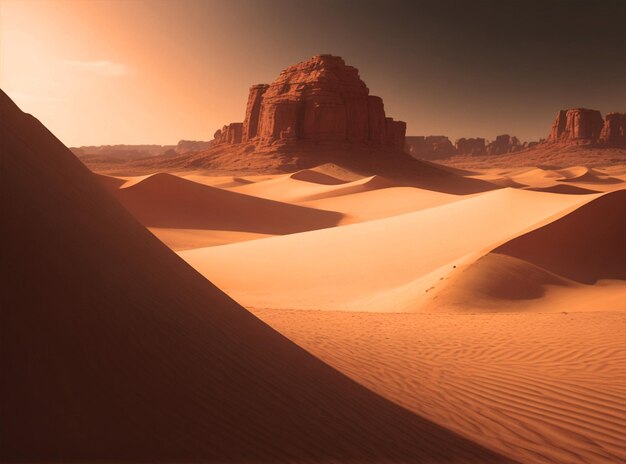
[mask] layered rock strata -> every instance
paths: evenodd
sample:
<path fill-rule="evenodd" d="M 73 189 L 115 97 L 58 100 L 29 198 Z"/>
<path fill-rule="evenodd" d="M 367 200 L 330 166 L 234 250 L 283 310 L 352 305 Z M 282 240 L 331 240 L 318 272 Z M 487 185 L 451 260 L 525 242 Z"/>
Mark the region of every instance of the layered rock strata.
<path fill-rule="evenodd" d="M 458 154 L 469 155 L 476 155 L 474 156 L 484 155 L 486 152 L 485 138 L 461 138 L 455 141 L 455 146 Z"/>
<path fill-rule="evenodd" d="M 386 117 L 382 98 L 369 95 L 369 90 L 360 77 L 356 68 L 346 65 L 342 58 L 330 55 L 317 55 L 312 58 L 285 69 L 271 85 L 261 84 L 250 88 L 244 123 L 231 123 L 215 133 L 215 145 L 249 143 L 264 146 L 295 141 L 332 142 L 382 145 L 400 151 L 404 149 L 406 123 Z"/>
<path fill-rule="evenodd" d="M 487 155 L 497 155 L 509 153 L 521 150 L 524 146 L 517 137 L 508 135 L 507 133 L 502 135 L 498 135 L 495 140 L 488 144 L 485 148 Z"/>

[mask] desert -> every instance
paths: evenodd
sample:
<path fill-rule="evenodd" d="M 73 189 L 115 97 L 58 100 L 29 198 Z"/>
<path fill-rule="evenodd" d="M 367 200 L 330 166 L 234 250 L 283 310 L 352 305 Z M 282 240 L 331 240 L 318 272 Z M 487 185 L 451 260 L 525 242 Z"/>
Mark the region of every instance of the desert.
<path fill-rule="evenodd" d="M 276 67 L 270 52 L 252 51 L 248 61 L 230 55 L 228 66 L 245 65 L 249 72 L 238 75 L 217 58 L 198 74 L 211 83 L 223 68 L 222 88 L 199 89 L 190 70 L 203 58 L 186 42 L 197 34 L 217 34 L 196 21 L 213 17 L 217 3 L 190 2 L 177 10 L 171 2 L 77 4 L 56 0 L 37 3 L 49 16 L 34 14 L 33 5 L 2 4 L 4 15 L 26 26 L 32 14 L 43 28 L 33 38 L 73 17 L 85 18 L 75 33 L 86 40 L 115 22 L 126 35 L 109 40 L 103 49 L 146 49 L 136 31 L 160 37 L 166 23 L 176 32 L 159 53 L 191 60 L 187 66 L 145 77 L 103 60 L 89 66 L 66 61 L 65 68 L 98 75 L 82 85 L 112 85 L 92 115 L 120 102 L 124 81 L 141 80 L 126 96 L 140 99 L 154 90 L 158 107 L 146 100 L 140 120 L 117 111 L 106 121 L 69 118 L 79 105 L 64 107 L 56 97 L 43 100 L 40 116 L 32 101 L 11 90 L 10 72 L 1 75 L 0 120 L 3 247 L 0 358 L 0 462 L 445 463 L 611 464 L 626 461 L 626 92 L 601 99 L 602 88 L 582 94 L 570 72 L 572 94 L 557 107 L 536 97 L 533 115 L 498 113 L 479 127 L 491 97 L 472 107 L 468 80 L 459 81 L 468 105 L 438 99 L 424 119 L 391 90 L 434 86 L 437 80 L 367 64 L 362 54 L 308 53 L 270 39 L 283 63 Z M 506 26 L 509 12 L 561 12 L 540 20 L 562 32 L 570 21 L 582 21 L 590 5 L 498 6 L 493 2 L 453 2 L 458 12 L 422 1 L 419 22 L 452 16 L 460 29 L 451 36 L 484 45 L 483 38 L 459 16 L 479 16 L 512 47 L 531 53 L 538 45 L 519 41 Z M 273 19 L 256 4 L 224 5 L 220 13 L 240 25 L 255 10 L 254 24 L 283 24 L 282 34 L 302 38 L 314 16 L 324 23 L 336 17 L 320 10 L 303 19 L 287 2 L 271 0 Z M 355 18 L 390 20 L 382 4 L 337 3 L 337 14 L 347 24 Z M 193 132 L 186 112 L 211 100 L 212 119 Z M 150 140 L 92 135 L 96 123 L 102 134 L 150 127 Z M 581 47 L 581 52 L 618 72 L 624 68 L 598 47 Z M 220 49 L 246 50 L 265 33 L 250 26 L 250 42 L 218 44 Z M 396 37 L 401 12 L 417 12 L 398 1 L 388 38 Z M 174 101 L 189 105 L 169 117 L 168 127 L 155 125 Z M 539 27 L 537 34 L 567 50 L 569 41 Z M 514 70 L 520 90 L 539 79 Z M 624 6 L 606 1 L 608 25 Z M 16 44 L 27 36 L 7 27 L 6 37 Z M 459 106 L 470 108 L 473 116 L 454 119 Z M 169 92 L 150 88 L 162 79 Z M 301 24 L 294 32 L 280 18 Z M 353 23 L 355 37 L 370 37 Z M 133 16 L 134 22 L 114 15 L 117 11 Z M 465 67 L 466 80 L 479 79 Z M 608 48 L 623 51 L 618 39 Z M 66 139 L 73 131 L 89 135 Z M 467 46 L 477 61 L 481 52 Z M 52 7 L 69 15 L 61 20 Z"/>

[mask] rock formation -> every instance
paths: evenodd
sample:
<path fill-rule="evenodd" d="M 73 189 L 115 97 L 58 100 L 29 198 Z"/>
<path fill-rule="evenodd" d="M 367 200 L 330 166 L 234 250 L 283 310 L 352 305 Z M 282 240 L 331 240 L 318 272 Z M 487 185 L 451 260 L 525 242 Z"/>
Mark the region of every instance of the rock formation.
<path fill-rule="evenodd" d="M 222 127 L 222 129 L 218 129 L 214 134 L 214 144 L 232 144 L 241 143 L 242 139 L 243 123 L 231 123 Z"/>
<path fill-rule="evenodd" d="M 272 145 L 294 141 L 333 142 L 382 145 L 400 151 L 404 149 L 406 123 L 386 117 L 382 98 L 369 95 L 369 90 L 360 77 L 356 68 L 346 65 L 342 58 L 330 55 L 317 55 L 310 59 L 285 69 L 271 85 L 261 84 L 250 87 L 244 123 L 231 123 L 215 133 L 215 145 L 249 143 L 260 146 Z"/>
<path fill-rule="evenodd" d="M 208 149 L 211 145 L 211 141 L 200 141 L 184 140 L 180 140 L 176 146 L 174 150 L 176 154 L 184 154 L 193 152 L 197 152 Z"/>
<path fill-rule="evenodd" d="M 446 136 L 410 136 L 406 138 L 406 151 L 414 157 L 427 160 L 440 159 L 455 155 L 457 152 L 454 146 Z"/>
<path fill-rule="evenodd" d="M 523 146 L 517 137 L 508 135 L 507 133 L 502 135 L 498 135 L 494 141 L 490 143 L 486 146 L 486 153 L 489 155 L 497 155 L 502 154 L 509 153 L 521 150 Z"/>
<path fill-rule="evenodd" d="M 549 136 L 547 140 L 550 143 L 562 142 L 569 143 L 578 143 L 582 144 L 591 143 L 595 143 L 598 139 L 602 130 L 604 121 L 599 111 L 582 108 L 576 108 L 567 110 L 561 110 L 558 114 L 554 122 Z"/>
<path fill-rule="evenodd" d="M 599 137 L 599 142 L 604 145 L 615 146 L 626 146 L 626 113 L 610 113 L 606 115 L 605 122 Z"/>
<path fill-rule="evenodd" d="M 600 111 L 580 108 L 565 110 L 560 110 L 554 122 L 549 136 L 545 143 L 552 143 L 601 146 L 620 147 L 626 147 L 626 113 L 608 113 L 604 121 Z"/>
<path fill-rule="evenodd" d="M 455 146 L 458 154 L 467 155 L 476 155 L 474 156 L 484 155 L 486 152 L 485 138 L 461 138 L 455 141 Z"/>
<path fill-rule="evenodd" d="M 257 136 L 259 119 L 263 97 L 270 85 L 265 84 L 260 84 L 250 87 L 249 94 L 248 100 L 243 128 L 242 141 L 247 142 Z"/>

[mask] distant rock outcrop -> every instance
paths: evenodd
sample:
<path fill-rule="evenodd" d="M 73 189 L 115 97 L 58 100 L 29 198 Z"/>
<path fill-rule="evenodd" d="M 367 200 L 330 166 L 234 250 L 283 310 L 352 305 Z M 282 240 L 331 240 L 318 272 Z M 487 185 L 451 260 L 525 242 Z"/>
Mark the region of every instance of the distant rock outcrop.
<path fill-rule="evenodd" d="M 489 155 L 498 155 L 502 154 L 509 153 L 521 150 L 524 146 L 522 145 L 517 137 L 508 135 L 507 133 L 502 135 L 498 135 L 494 141 L 490 143 L 486 146 L 486 153 Z"/>
<path fill-rule="evenodd" d="M 215 133 L 215 144 L 238 144 L 243 142 L 261 146 L 273 145 L 295 141 L 334 142 L 382 145 L 400 151 L 404 149 L 406 123 L 386 117 L 382 98 L 369 95 L 369 90 L 360 77 L 356 68 L 346 65 L 342 58 L 330 55 L 317 55 L 312 58 L 285 69 L 271 85 L 262 84 L 251 87 L 244 122 L 230 124 Z"/>
<path fill-rule="evenodd" d="M 599 141 L 601 144 L 613 146 L 626 146 L 626 113 L 610 113 L 606 115 L 605 122 L 599 137 Z"/>
<path fill-rule="evenodd" d="M 558 114 L 552 126 L 550 134 L 547 140 L 550 143 L 562 142 L 569 143 L 577 143 L 584 144 L 597 142 L 603 127 L 604 122 L 602 117 L 600 111 L 582 108 L 575 108 L 567 110 L 561 110 Z"/>
<path fill-rule="evenodd" d="M 214 144 L 236 144 L 242 142 L 243 123 L 231 123 L 222 127 L 222 129 L 218 129 L 214 134 Z"/>
<path fill-rule="evenodd" d="M 180 140 L 176 146 L 174 150 L 176 154 L 184 154 L 189 153 L 196 152 L 208 149 L 211 145 L 212 142 L 208 141 L 200 141 L 184 140 Z"/>
<path fill-rule="evenodd" d="M 484 155 L 486 152 L 485 138 L 461 138 L 455 141 L 455 146 L 458 154 L 467 155 L 473 155 L 477 156 Z"/>
<path fill-rule="evenodd" d="M 613 147 L 626 147 L 626 113 L 607 113 L 606 119 L 602 119 L 601 111 L 581 108 L 575 108 L 567 110 L 560 110 L 552 126 L 550 134 L 546 142 L 551 144 L 582 145 Z"/>
<path fill-rule="evenodd" d="M 458 152 L 447 136 L 407 136 L 404 150 L 416 158 L 431 160 L 447 158 L 454 155 Z"/>
<path fill-rule="evenodd" d="M 142 145 L 137 145 L 120 144 L 116 145 L 86 146 L 76 147 L 72 147 L 71 150 L 77 157 L 102 157 L 126 159 L 134 159 L 145 158 L 162 155 L 168 150 L 176 148 L 172 145 L 156 145 L 152 144 Z"/>

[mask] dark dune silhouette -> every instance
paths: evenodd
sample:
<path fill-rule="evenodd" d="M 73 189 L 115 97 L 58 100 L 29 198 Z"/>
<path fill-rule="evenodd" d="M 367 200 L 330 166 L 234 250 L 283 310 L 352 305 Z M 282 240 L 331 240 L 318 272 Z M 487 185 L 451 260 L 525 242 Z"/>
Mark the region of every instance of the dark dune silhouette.
<path fill-rule="evenodd" d="M 270 234 L 288 234 L 336 226 L 344 216 L 340 213 L 298 206 L 260 198 L 205 185 L 165 173 L 151 176 L 132 186 L 114 191 L 114 195 L 145 226 L 184 229 L 208 229 L 241 231 Z"/>
<path fill-rule="evenodd" d="M 0 91 L 2 159 L 3 260 L 0 353 L 0 461 L 140 461 L 289 462 L 499 462 L 505 459 L 380 397 L 332 369 L 265 325 L 201 276 L 157 240 L 105 191 L 81 162 L 32 116 L 24 114 Z"/>
<path fill-rule="evenodd" d="M 122 179 L 115 177 L 94 173 L 95 178 L 103 185 L 109 190 L 115 190 L 120 188 L 126 181 Z"/>

